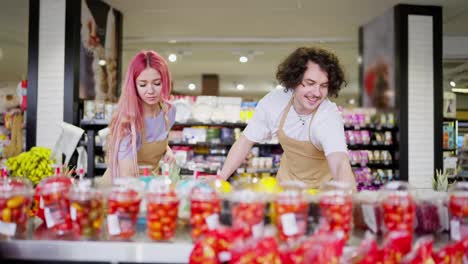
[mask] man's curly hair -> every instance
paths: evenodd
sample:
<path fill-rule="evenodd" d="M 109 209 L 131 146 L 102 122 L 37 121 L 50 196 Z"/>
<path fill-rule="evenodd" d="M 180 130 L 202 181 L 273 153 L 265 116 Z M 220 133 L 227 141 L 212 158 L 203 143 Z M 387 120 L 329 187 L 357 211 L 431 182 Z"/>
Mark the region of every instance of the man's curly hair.
<path fill-rule="evenodd" d="M 342 85 L 346 86 L 346 82 L 343 69 L 336 55 L 324 49 L 313 47 L 300 47 L 287 57 L 282 63 L 278 65 L 276 76 L 277 81 L 287 90 L 293 89 L 302 83 L 304 74 L 307 69 L 307 65 L 309 61 L 316 63 L 323 71 L 327 73 L 328 81 L 328 95 L 332 97 L 337 97 Z"/>

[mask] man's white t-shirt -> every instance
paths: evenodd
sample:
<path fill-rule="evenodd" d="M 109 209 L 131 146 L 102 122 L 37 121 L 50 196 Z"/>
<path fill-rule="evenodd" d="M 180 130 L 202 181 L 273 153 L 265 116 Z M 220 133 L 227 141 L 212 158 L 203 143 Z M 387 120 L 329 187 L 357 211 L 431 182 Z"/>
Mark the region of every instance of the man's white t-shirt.
<path fill-rule="evenodd" d="M 325 99 L 319 106 L 313 118 L 312 115 L 307 116 L 304 124 L 292 106 L 291 107 L 284 123 L 283 130 L 287 136 L 293 139 L 301 141 L 309 141 L 318 149 L 322 151 L 327 155 L 334 152 L 343 152 L 347 153 L 347 147 L 345 137 L 343 119 L 335 103 Z M 246 137 L 253 142 L 262 143 L 272 138 L 277 136 L 279 125 L 283 111 L 291 99 L 292 95 L 292 91 L 285 92 L 281 89 L 272 91 L 259 101 L 252 118 L 243 132 Z M 310 124 L 311 118 L 313 123 Z"/>

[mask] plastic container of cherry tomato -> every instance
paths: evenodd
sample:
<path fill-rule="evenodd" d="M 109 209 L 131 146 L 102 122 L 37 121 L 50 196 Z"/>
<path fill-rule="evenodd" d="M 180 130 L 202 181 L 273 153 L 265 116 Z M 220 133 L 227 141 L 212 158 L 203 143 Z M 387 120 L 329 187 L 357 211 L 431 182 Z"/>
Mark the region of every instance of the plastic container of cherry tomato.
<path fill-rule="evenodd" d="M 129 177 L 119 178 L 114 180 L 114 185 L 107 194 L 107 230 L 109 239 L 114 240 L 131 240 L 135 234 L 141 200 L 142 200 L 142 192 L 144 187 L 142 183 L 137 179 Z"/>
<path fill-rule="evenodd" d="M 324 184 L 323 188 L 325 191 L 320 194 L 319 203 L 321 218 L 322 221 L 319 227 L 319 232 L 330 232 L 342 231 L 344 235 L 344 240 L 347 241 L 351 235 L 352 229 L 353 203 L 351 186 L 348 183 L 332 181 Z"/>
<path fill-rule="evenodd" d="M 148 191 L 146 192 L 147 208 L 147 234 L 150 239 L 157 241 L 164 241 L 171 240 L 175 235 L 177 224 L 179 200 L 175 192 L 170 179 L 166 177 L 151 180 L 148 187 Z"/>
<path fill-rule="evenodd" d="M 390 231 L 405 231 L 412 235 L 414 232 L 414 227 L 416 223 L 416 206 L 412 191 L 410 190 L 409 185 L 405 182 L 394 181 L 388 183 L 380 190 L 379 199 L 382 216 L 382 231 L 385 237 Z"/>
<path fill-rule="evenodd" d="M 70 214 L 70 207 L 69 192 L 72 186 L 71 178 L 59 175 L 48 178 L 40 182 L 40 191 L 39 195 L 41 200 L 40 205 L 43 209 L 45 222 L 47 229 L 52 230 L 57 235 L 64 235 L 70 233 L 72 230 L 72 222 Z"/>
<path fill-rule="evenodd" d="M 210 231 L 219 227 L 220 223 L 219 221 L 221 209 L 221 200 L 215 189 L 210 185 L 208 181 L 201 181 L 191 190 L 190 199 L 190 216 L 191 238 L 195 241 L 202 237 Z"/>
<path fill-rule="evenodd" d="M 91 182 L 88 180 L 82 180 L 70 190 L 70 214 L 73 225 L 73 229 L 77 237 L 85 240 L 98 238 L 101 233 L 102 224 L 104 216 L 104 205 L 103 207 L 104 200 L 102 192 L 96 189 L 91 187 Z"/>
<path fill-rule="evenodd" d="M 27 233 L 28 211 L 30 207 L 33 193 L 32 187 L 29 181 L 21 179 L 0 178 L 0 238 L 19 238 L 24 237 Z"/>
<path fill-rule="evenodd" d="M 254 191 L 251 189 L 247 189 L 243 190 L 237 190 L 230 193 L 227 198 L 230 202 L 232 222 L 233 228 L 242 230 L 244 237 L 261 237 L 263 234 L 265 210 L 265 200 L 263 195 Z"/>
<path fill-rule="evenodd" d="M 273 222 L 275 223 L 278 230 L 278 236 L 281 241 L 285 241 L 293 239 L 297 239 L 302 237 L 306 234 L 307 226 L 308 203 L 305 193 L 306 186 L 300 182 L 290 181 L 292 182 L 282 182 L 281 185 L 283 191 L 278 194 L 274 199 L 273 206 Z"/>
<path fill-rule="evenodd" d="M 453 186 L 449 193 L 449 199 L 448 204 L 450 215 L 450 229 L 451 239 L 458 241 L 462 239 L 466 236 L 468 236 L 468 182 L 460 182 Z"/>
<path fill-rule="evenodd" d="M 419 235 L 428 234 L 433 234 L 435 235 L 445 230 L 448 230 L 449 221 L 448 214 L 448 210 L 446 206 L 447 194 L 446 192 L 438 192 L 431 190 L 418 190 L 415 196 L 416 206 L 416 223 L 415 233 Z"/>
<path fill-rule="evenodd" d="M 55 182 L 63 184 L 66 188 L 65 189 L 67 195 L 69 191 L 73 183 L 73 182 L 72 178 L 63 175 L 57 174 L 57 175 L 45 178 L 39 182 L 35 189 L 34 196 L 32 212 L 35 215 L 44 221 L 47 219 L 45 219 L 44 210 L 44 202 L 41 196 L 42 189 L 45 188 L 44 186 Z"/>

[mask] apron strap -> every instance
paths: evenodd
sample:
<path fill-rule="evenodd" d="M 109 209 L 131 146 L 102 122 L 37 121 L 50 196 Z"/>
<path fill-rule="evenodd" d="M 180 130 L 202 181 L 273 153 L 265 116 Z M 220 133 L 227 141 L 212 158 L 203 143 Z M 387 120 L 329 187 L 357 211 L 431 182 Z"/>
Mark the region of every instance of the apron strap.
<path fill-rule="evenodd" d="M 293 101 L 294 95 L 293 95 L 285 108 L 284 109 L 281 118 L 278 130 L 282 130 L 284 124 L 287 116 L 292 105 Z"/>

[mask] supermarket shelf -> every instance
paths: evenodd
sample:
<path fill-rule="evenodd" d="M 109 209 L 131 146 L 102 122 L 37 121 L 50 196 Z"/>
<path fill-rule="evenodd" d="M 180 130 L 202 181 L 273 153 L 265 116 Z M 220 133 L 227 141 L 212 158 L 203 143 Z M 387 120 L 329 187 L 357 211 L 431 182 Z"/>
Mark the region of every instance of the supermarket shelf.
<path fill-rule="evenodd" d="M 102 128 L 100 129 L 107 127 L 109 124 L 109 122 L 105 120 L 81 120 L 80 125 L 82 128 L 86 129 L 95 128 L 93 129 L 99 128 L 97 129 Z"/>
<path fill-rule="evenodd" d="M 457 118 L 443 117 L 443 121 L 450 122 L 457 121 Z"/>
<path fill-rule="evenodd" d="M 352 164 L 351 166 L 354 168 L 358 168 L 367 167 L 371 169 L 393 169 L 398 168 L 398 164 L 393 164 L 395 163 L 390 164 L 378 163 L 369 163 L 361 167 L 361 164 Z"/>
<path fill-rule="evenodd" d="M 96 163 L 95 165 L 95 169 L 103 169 L 103 170 L 107 169 L 107 165 L 104 163 Z"/>
<path fill-rule="evenodd" d="M 395 132 L 393 131 L 398 131 L 398 127 L 384 127 L 366 126 L 361 127 L 355 126 L 345 126 L 344 129 L 347 130 L 355 131 L 362 130 L 367 130 L 375 132 L 381 132 L 390 131 Z"/>
<path fill-rule="evenodd" d="M 351 150 L 395 150 L 397 147 L 394 145 L 370 145 L 357 144 L 353 145 L 348 145 L 348 149 Z"/>
<path fill-rule="evenodd" d="M 457 151 L 457 148 L 445 148 L 444 147 L 443 152 L 452 152 Z"/>

